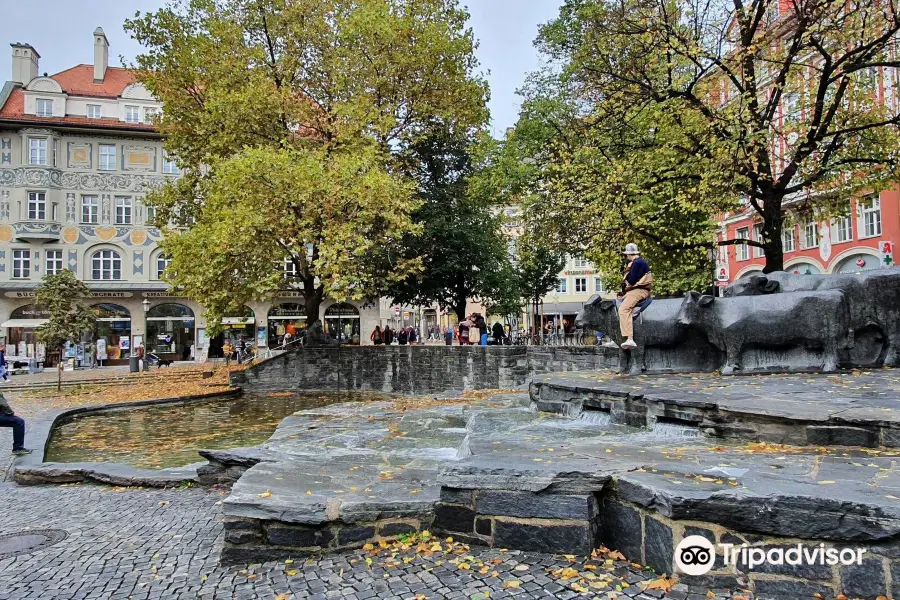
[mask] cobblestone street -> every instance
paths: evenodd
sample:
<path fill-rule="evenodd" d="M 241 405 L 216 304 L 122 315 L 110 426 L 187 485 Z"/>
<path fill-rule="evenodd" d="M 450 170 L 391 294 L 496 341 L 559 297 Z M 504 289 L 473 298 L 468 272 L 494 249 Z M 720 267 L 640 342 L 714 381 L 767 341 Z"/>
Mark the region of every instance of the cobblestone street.
<path fill-rule="evenodd" d="M 197 489 L 173 490 L 120 490 L 93 486 L 19 487 L 4 483 L 0 489 L 0 535 L 31 529 L 63 528 L 70 535 L 64 540 L 30 554 L 0 559 L 0 600 L 199 598 L 248 599 L 317 599 L 510 598 L 635 598 L 646 600 L 663 597 L 662 590 L 641 591 L 640 581 L 656 577 L 618 560 L 607 590 L 583 593 L 571 589 L 572 583 L 553 578 L 547 570 L 581 566 L 560 556 L 493 551 L 473 546 L 470 559 L 492 565 L 488 574 L 466 571 L 449 562 L 453 557 L 436 553 L 431 557 L 408 554 L 408 563 L 398 555 L 395 568 L 385 568 L 377 556 L 370 566 L 365 560 L 370 554 L 362 551 L 293 562 L 270 562 L 257 565 L 219 566 L 218 559 L 222 530 L 218 503 L 223 497 L 220 492 Z M 707 600 L 707 590 L 678 586 L 665 597 L 677 599 Z"/>

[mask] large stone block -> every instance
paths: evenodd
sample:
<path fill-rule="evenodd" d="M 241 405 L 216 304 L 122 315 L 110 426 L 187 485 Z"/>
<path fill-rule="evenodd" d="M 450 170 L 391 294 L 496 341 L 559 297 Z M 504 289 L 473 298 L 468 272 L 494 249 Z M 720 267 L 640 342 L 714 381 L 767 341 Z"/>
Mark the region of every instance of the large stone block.
<path fill-rule="evenodd" d="M 387 523 L 380 526 L 378 534 L 383 537 L 391 537 L 413 533 L 419 530 L 415 525 L 407 523 Z"/>
<path fill-rule="evenodd" d="M 348 525 L 340 528 L 337 535 L 338 545 L 343 546 L 371 539 L 375 536 L 375 526 L 356 526 Z"/>
<path fill-rule="evenodd" d="M 644 520 L 644 563 L 652 568 L 658 573 L 673 573 L 672 564 L 674 551 L 673 538 L 673 532 L 667 524 L 648 516 Z"/>
<path fill-rule="evenodd" d="M 276 523 L 268 526 L 266 532 L 268 543 L 273 546 L 283 546 L 297 548 L 327 547 L 333 538 L 332 534 L 329 530 L 317 527 L 295 526 L 285 525 Z"/>
<path fill-rule="evenodd" d="M 502 491 L 480 491 L 476 494 L 475 503 L 475 509 L 478 514 L 485 515 L 497 515 L 512 516 L 520 518 L 542 518 L 588 520 L 593 519 L 597 513 L 597 502 L 593 495 L 562 495 L 539 493 Z"/>
<path fill-rule="evenodd" d="M 493 534 L 493 546 L 534 552 L 561 553 L 581 555 L 589 555 L 594 546 L 592 533 L 592 529 L 588 523 L 580 524 L 564 524 L 554 525 L 544 521 L 531 523 L 496 519 L 494 523 Z"/>
<path fill-rule="evenodd" d="M 607 498 L 602 502 L 600 521 L 601 540 L 605 546 L 619 551 L 631 561 L 639 562 L 643 561 L 642 552 L 642 545 L 643 535 L 641 514 L 632 507 Z"/>
<path fill-rule="evenodd" d="M 866 558 L 858 565 L 854 564 L 840 567 L 840 575 L 842 592 L 850 598 L 869 598 L 892 593 L 887 587 L 882 559 Z"/>
<path fill-rule="evenodd" d="M 475 511 L 470 508 L 458 505 L 441 503 L 435 503 L 434 514 L 433 528 L 439 531 L 447 532 L 470 533 L 474 532 Z"/>
<path fill-rule="evenodd" d="M 827 446 L 839 445 L 846 446 L 877 447 L 879 442 L 877 431 L 857 427 L 841 426 L 808 426 L 806 430 L 808 444 Z"/>

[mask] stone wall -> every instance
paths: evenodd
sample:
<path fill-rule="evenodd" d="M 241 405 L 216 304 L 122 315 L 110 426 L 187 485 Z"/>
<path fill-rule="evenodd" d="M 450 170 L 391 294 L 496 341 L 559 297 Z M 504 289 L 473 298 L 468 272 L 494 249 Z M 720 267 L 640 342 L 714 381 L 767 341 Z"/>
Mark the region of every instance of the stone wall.
<path fill-rule="evenodd" d="M 618 366 L 618 352 L 599 347 L 550 347 L 442 346 L 382 346 L 376 347 L 309 348 L 292 351 L 233 375 L 233 383 L 253 390 L 276 391 L 323 389 L 374 391 L 409 394 L 436 394 L 476 389 L 507 389 L 526 385 L 532 375 L 555 371 L 591 370 Z"/>
<path fill-rule="evenodd" d="M 708 522 L 673 519 L 629 501 L 611 485 L 594 494 L 555 494 L 515 491 L 442 488 L 440 502 L 436 503 L 432 529 L 442 535 L 448 535 L 465 542 L 526 551 L 586 555 L 601 545 L 620 552 L 629 560 L 649 566 L 660 574 L 673 574 L 674 549 L 683 538 L 698 535 L 706 538 L 717 547 L 717 557 L 712 570 L 704 576 L 678 575 L 683 583 L 711 588 L 750 589 L 760 598 L 791 600 L 799 598 L 832 598 L 840 594 L 853 598 L 900 597 L 900 542 L 893 540 L 874 543 L 779 537 L 741 532 Z M 808 548 L 866 549 L 860 564 L 846 566 L 821 564 L 799 566 L 762 564 L 750 571 L 741 565 L 725 564 L 720 543 L 766 550 L 795 548 L 799 542 Z"/>

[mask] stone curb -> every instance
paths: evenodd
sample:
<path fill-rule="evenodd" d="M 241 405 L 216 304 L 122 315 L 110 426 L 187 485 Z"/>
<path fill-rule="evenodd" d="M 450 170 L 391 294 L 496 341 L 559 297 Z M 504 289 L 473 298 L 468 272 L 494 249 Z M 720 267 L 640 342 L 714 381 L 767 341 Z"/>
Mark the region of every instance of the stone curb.
<path fill-rule="evenodd" d="M 15 467 L 14 479 L 18 482 L 20 470 L 29 484 L 43 483 L 37 479 L 40 474 L 50 468 L 54 478 L 61 479 L 67 468 L 71 471 L 70 476 L 84 479 L 95 479 L 103 483 L 107 483 L 124 478 L 130 470 L 133 479 L 150 481 L 154 480 L 147 474 L 154 472 L 117 463 L 72 463 L 70 468 L 66 463 L 44 463 L 44 458 L 53 432 L 56 427 L 79 415 L 109 412 L 147 406 L 188 403 L 219 398 L 226 399 L 240 396 L 244 392 L 239 388 L 180 397 L 143 400 L 121 403 L 112 403 L 79 407 L 54 411 L 32 423 L 27 432 L 29 442 L 34 448 L 32 454 L 17 458 L 14 463 Z M 196 468 L 193 469 L 193 475 L 189 477 L 179 476 L 176 484 L 187 479 L 196 481 Z M 172 480 L 168 478 L 166 485 L 172 484 Z"/>

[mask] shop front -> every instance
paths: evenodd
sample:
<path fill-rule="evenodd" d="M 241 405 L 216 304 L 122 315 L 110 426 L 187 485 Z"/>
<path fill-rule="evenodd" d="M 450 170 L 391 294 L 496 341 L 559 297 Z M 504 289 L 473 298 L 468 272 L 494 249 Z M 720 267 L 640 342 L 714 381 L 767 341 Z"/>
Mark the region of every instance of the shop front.
<path fill-rule="evenodd" d="M 98 359 L 103 361 L 103 365 L 119 365 L 126 364 L 131 353 L 131 328 L 132 324 L 130 312 L 127 308 L 114 304 L 101 303 L 91 307 L 96 317 L 94 326 L 93 339 L 98 351 Z"/>
<path fill-rule="evenodd" d="M 359 309 L 353 305 L 348 303 L 337 303 L 330 306 L 325 310 L 324 319 L 324 326 L 326 334 L 331 338 L 337 340 L 342 344 L 355 345 L 360 345 L 360 316 Z"/>
<path fill-rule="evenodd" d="M 255 325 L 255 315 L 252 309 L 245 306 L 237 311 L 232 311 L 231 315 L 222 318 L 221 324 L 225 330 L 209 340 L 209 358 L 224 358 L 223 346 L 226 340 L 230 341 L 235 349 L 243 339 L 246 344 L 254 344 L 256 340 Z"/>
<path fill-rule="evenodd" d="M 40 362 L 45 360 L 46 356 L 44 344 L 40 343 L 37 338 L 37 328 L 49 320 L 50 315 L 47 309 L 31 304 L 14 309 L 9 319 L 0 325 L 6 332 L 5 344 L 7 357 L 23 357 L 32 358 Z"/>
<path fill-rule="evenodd" d="M 146 320 L 146 351 L 151 352 L 164 359 L 175 360 L 189 360 L 191 355 L 191 348 L 195 343 L 195 317 L 193 312 L 189 307 L 174 303 L 156 305 L 148 310 Z"/>
<path fill-rule="evenodd" d="M 286 334 L 290 333 L 292 338 L 296 338 L 297 334 L 306 328 L 307 318 L 305 312 L 305 305 L 296 303 L 285 303 L 274 306 L 268 311 L 268 348 L 275 348 L 281 346 Z"/>

